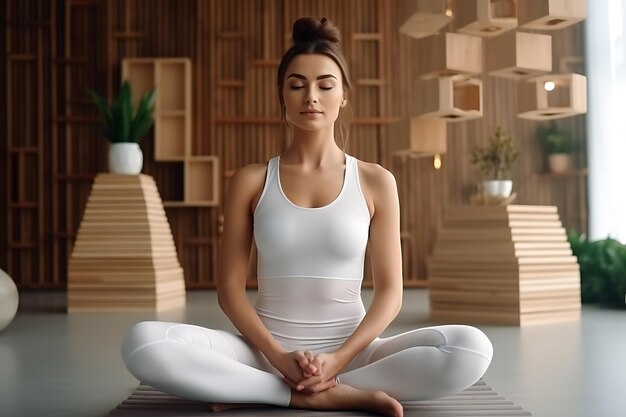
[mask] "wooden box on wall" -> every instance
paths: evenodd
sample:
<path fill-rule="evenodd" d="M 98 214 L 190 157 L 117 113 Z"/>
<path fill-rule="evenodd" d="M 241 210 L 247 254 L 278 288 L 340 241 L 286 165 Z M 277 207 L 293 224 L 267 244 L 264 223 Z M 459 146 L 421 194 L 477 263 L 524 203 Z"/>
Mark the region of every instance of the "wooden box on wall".
<path fill-rule="evenodd" d="M 511 31 L 495 38 L 486 40 L 485 47 L 485 71 L 494 76 L 516 79 L 522 79 L 552 71 L 552 49 L 551 36 L 547 35 Z"/>
<path fill-rule="evenodd" d="M 406 19 L 400 26 L 400 32 L 412 38 L 418 39 L 436 34 L 440 30 L 452 20 L 452 16 L 447 14 L 447 9 L 446 0 L 399 0 L 398 15 L 400 19 Z"/>
<path fill-rule="evenodd" d="M 423 117 L 425 118 L 409 118 L 401 120 L 389 125 L 388 137 L 389 137 L 388 145 L 389 153 L 393 155 L 425 156 L 445 153 L 447 144 L 446 126 L 446 122 L 440 119 Z"/>
<path fill-rule="evenodd" d="M 463 121 L 482 117 L 482 81 L 473 77 L 460 76 L 446 77 L 417 81 L 415 90 L 417 93 L 413 99 L 412 116 L 427 117 L 436 117 L 450 122 L 455 121 Z"/>
<path fill-rule="evenodd" d="M 455 0 L 453 3 L 453 10 L 458 28 L 459 32 L 482 37 L 497 37 L 505 32 L 516 28 L 518 24 L 517 15 L 517 0 Z"/>
<path fill-rule="evenodd" d="M 483 71 L 483 48 L 482 39 L 478 37 L 462 34 L 447 32 L 428 37 L 414 42 L 419 55 L 413 65 L 417 75 L 421 78 L 431 78 L 464 74 L 469 75 L 478 74 Z"/>
<path fill-rule="evenodd" d="M 537 30 L 559 30 L 584 20 L 586 16 L 586 0 L 518 0 L 518 22 L 520 27 Z"/>
<path fill-rule="evenodd" d="M 522 81 L 518 84 L 518 117 L 533 120 L 548 120 L 568 117 L 585 113 L 587 110 L 586 77 L 580 74 L 550 74 Z M 546 83 L 552 83 L 549 88 Z"/>

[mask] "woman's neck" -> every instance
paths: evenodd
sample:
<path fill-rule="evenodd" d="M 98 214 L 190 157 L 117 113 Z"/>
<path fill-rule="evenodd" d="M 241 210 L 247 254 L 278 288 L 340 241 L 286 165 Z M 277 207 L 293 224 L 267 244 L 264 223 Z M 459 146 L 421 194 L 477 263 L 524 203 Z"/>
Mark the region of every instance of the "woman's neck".
<path fill-rule="evenodd" d="M 281 161 L 287 161 L 288 163 L 299 164 L 314 167 L 319 167 L 325 165 L 332 165 L 344 162 L 344 151 L 339 148 L 336 143 L 334 137 L 334 129 L 310 131 L 304 130 L 294 130 L 293 136 L 290 146 L 281 154 Z"/>

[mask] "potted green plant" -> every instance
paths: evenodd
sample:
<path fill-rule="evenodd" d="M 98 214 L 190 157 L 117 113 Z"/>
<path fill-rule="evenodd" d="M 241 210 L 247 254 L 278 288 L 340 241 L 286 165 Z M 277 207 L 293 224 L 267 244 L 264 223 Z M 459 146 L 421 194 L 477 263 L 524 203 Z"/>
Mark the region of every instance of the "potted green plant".
<path fill-rule="evenodd" d="M 609 237 L 602 239 L 591 241 L 585 235 L 572 231 L 568 231 L 568 240 L 574 254 L 577 258 L 580 269 L 581 281 L 581 295 L 583 303 L 597 303 L 602 305 L 626 309 L 626 245 Z"/>
<path fill-rule="evenodd" d="M 573 157 L 572 152 L 574 148 L 574 144 L 569 133 L 561 130 L 557 126 L 553 121 L 547 128 L 538 128 L 537 137 L 541 144 L 547 157 L 549 169 L 554 173 L 561 173 L 571 170 L 573 166 Z"/>
<path fill-rule="evenodd" d="M 101 118 L 101 128 L 105 136 L 111 144 L 109 152 L 109 171 L 113 173 L 135 175 L 140 173 L 143 165 L 143 155 L 138 143 L 145 135 L 154 123 L 155 89 L 153 88 L 144 94 L 139 101 L 136 111 L 133 110 L 131 85 L 128 80 L 124 80 L 118 96 L 110 104 L 94 91 L 88 89 L 87 93 L 96 106 Z"/>
<path fill-rule="evenodd" d="M 513 163 L 518 157 L 520 152 L 514 138 L 503 130 L 501 127 L 497 127 L 494 133 L 489 139 L 488 144 L 484 147 L 476 147 L 472 149 L 471 156 L 471 162 L 479 167 L 484 177 L 483 186 L 483 191 L 488 197 L 504 199 L 509 197 L 512 191 L 512 180 L 507 178 Z"/>

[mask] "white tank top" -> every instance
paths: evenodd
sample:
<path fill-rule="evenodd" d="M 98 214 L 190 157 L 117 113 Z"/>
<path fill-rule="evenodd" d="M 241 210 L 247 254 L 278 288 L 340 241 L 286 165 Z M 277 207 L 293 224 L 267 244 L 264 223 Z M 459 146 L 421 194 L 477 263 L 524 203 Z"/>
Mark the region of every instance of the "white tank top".
<path fill-rule="evenodd" d="M 280 155 L 269 160 L 265 184 L 254 213 L 254 234 L 258 256 L 257 270 L 258 280 L 258 291 L 255 305 L 256 311 L 267 328 L 286 349 L 308 349 L 318 351 L 331 351 L 337 348 L 352 334 L 363 318 L 365 311 L 361 298 L 361 286 L 363 275 L 365 251 L 369 234 L 370 217 L 368 208 L 359 183 L 357 160 L 346 153 L 344 180 L 340 194 L 328 205 L 316 208 L 308 208 L 297 206 L 287 198 L 281 187 L 279 172 Z"/>

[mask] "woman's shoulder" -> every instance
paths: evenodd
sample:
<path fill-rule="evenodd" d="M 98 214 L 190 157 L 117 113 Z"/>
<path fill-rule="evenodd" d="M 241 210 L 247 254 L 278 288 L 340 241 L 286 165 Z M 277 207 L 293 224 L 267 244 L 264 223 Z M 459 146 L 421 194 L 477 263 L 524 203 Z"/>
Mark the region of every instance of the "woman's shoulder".
<path fill-rule="evenodd" d="M 231 184 L 238 188 L 243 188 L 241 187 L 252 189 L 256 188 L 259 184 L 263 185 L 266 175 L 268 166 L 267 161 L 263 163 L 251 163 L 243 166 L 237 169 L 231 178 Z"/>
<path fill-rule="evenodd" d="M 394 175 L 388 170 L 382 166 L 376 163 L 362 161 L 355 158 L 358 164 L 359 182 L 364 196 L 372 216 L 376 213 L 376 209 L 388 204 L 390 199 L 397 199 L 397 185 Z"/>
<path fill-rule="evenodd" d="M 250 206 L 254 206 L 256 201 L 260 195 L 265 182 L 266 175 L 268 167 L 268 162 L 262 163 L 253 163 L 245 165 L 237 169 L 231 178 L 228 185 L 229 193 L 235 194 L 240 198 L 246 199 Z"/>
<path fill-rule="evenodd" d="M 359 178 L 362 186 L 364 185 L 371 189 L 371 191 L 381 191 L 390 187 L 396 187 L 396 183 L 395 176 L 388 170 L 379 164 L 377 163 L 366 162 L 355 158 L 358 164 Z"/>

